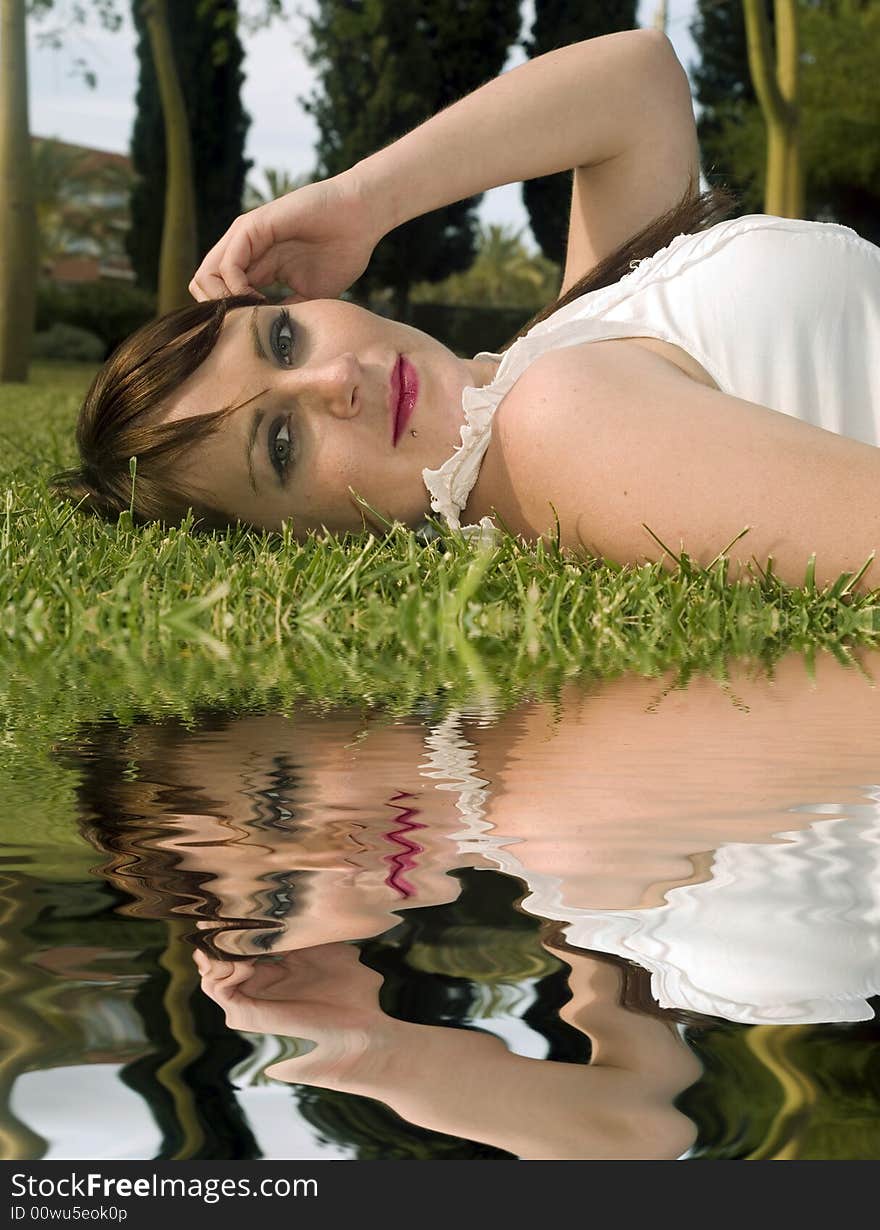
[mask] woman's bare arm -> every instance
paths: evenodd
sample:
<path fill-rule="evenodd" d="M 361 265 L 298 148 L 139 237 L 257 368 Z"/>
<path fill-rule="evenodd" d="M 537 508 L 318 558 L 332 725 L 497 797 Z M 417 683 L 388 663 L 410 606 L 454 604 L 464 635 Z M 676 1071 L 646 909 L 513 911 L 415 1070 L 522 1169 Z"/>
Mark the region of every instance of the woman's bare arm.
<path fill-rule="evenodd" d="M 189 287 L 196 300 L 249 292 L 276 280 L 288 283 L 294 300 L 338 296 L 362 274 L 382 236 L 406 221 L 491 188 L 560 171 L 575 170 L 565 283 L 570 284 L 616 247 L 676 203 L 697 176 L 697 143 L 687 80 L 666 37 L 651 28 L 606 35 L 564 47 L 501 75 L 338 176 L 307 186 L 240 216 L 206 255 Z"/>
<path fill-rule="evenodd" d="M 817 583 L 833 581 L 844 571 L 856 573 L 880 542 L 880 450 L 696 383 L 665 359 L 626 339 L 564 348 L 544 354 L 525 372 L 497 410 L 492 441 L 466 512 L 468 520 L 496 509 L 509 527 L 527 538 L 556 535 L 554 508 L 559 516 L 562 544 L 624 563 L 662 559 L 664 552 L 643 526 L 647 525 L 675 554 L 682 552 L 706 566 L 748 525 L 750 532 L 730 549 L 733 576 L 754 557 L 762 567 L 771 556 L 778 576 L 789 584 L 802 585 L 810 556 L 815 553 Z M 864 576 L 861 589 L 880 584 L 876 564 Z"/>
<path fill-rule="evenodd" d="M 435 116 L 393 144 L 361 161 L 352 171 L 375 206 L 383 234 L 410 219 L 491 188 L 576 168 L 566 281 L 571 281 L 676 202 L 698 171 L 696 134 L 686 77 L 667 38 L 653 29 L 638 29 L 592 38 L 546 54 L 503 74 Z"/>

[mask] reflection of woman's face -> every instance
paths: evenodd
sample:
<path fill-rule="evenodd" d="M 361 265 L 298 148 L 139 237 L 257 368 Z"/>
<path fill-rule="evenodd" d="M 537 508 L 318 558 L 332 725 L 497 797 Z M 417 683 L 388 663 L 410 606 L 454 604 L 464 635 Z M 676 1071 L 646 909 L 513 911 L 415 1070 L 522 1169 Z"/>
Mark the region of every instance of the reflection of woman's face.
<path fill-rule="evenodd" d="M 241 719 L 225 731 L 193 734 L 170 753 L 165 779 L 186 788 L 189 799 L 194 785 L 223 806 L 206 803 L 205 814 L 175 813 L 175 830 L 154 843 L 174 853 L 180 869 L 209 875 L 204 887 L 218 899 L 223 918 L 266 919 L 267 929 L 223 931 L 216 946 L 228 952 L 251 953 L 266 951 L 259 939 L 283 925 L 269 948 L 273 952 L 381 934 L 397 923 L 396 909 L 448 902 L 458 897 L 459 883 L 446 870 L 467 864 L 449 836 L 460 828 L 454 793 L 436 790 L 434 782 L 419 775 L 418 766 L 424 759 L 423 730 L 415 724 L 366 725 L 356 716 L 285 719 L 274 715 Z M 272 922 L 270 902 L 292 898 L 290 917 Z M 291 814 L 269 826 L 259 821 L 268 806 Z M 279 759 L 295 784 L 278 790 Z M 173 794 L 165 805 L 173 809 Z"/>
<path fill-rule="evenodd" d="M 242 406 L 184 460 L 180 476 L 193 493 L 201 494 L 229 515 L 262 528 L 279 530 L 283 519 L 293 519 L 297 534 L 322 526 L 335 531 L 362 530 L 365 521 L 348 488 L 389 518 L 415 525 L 429 509 L 421 470 L 440 467 L 459 443 L 462 389 L 489 381 L 495 364 L 460 359 L 435 339 L 411 327 L 385 319 L 344 300 L 314 300 L 288 308 L 261 306 L 230 311 L 211 355 L 182 386 L 167 418 L 181 421 L 234 403 Z M 401 355 L 408 363 L 404 392 L 415 391 L 413 412 L 398 436 L 396 385 Z"/>

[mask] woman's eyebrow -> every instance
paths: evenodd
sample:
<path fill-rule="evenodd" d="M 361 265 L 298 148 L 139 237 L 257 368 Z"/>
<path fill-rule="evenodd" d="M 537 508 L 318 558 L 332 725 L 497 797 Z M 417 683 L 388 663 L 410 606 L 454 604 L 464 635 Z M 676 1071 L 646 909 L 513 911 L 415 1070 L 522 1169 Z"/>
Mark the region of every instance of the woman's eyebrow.
<path fill-rule="evenodd" d="M 262 343 L 258 326 L 257 315 L 259 311 L 259 306 L 255 306 L 250 313 L 249 322 L 249 326 L 253 342 L 254 350 L 257 358 L 262 360 L 269 361 L 269 357 L 266 353 Z"/>

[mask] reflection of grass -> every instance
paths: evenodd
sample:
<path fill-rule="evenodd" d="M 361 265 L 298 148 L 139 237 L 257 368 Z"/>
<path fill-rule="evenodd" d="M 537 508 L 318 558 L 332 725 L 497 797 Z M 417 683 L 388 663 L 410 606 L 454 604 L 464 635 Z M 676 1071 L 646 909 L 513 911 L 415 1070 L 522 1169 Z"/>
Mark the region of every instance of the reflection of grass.
<path fill-rule="evenodd" d="M 550 546 L 527 547 L 510 537 L 485 550 L 455 538 L 424 544 L 400 526 L 382 536 L 297 543 L 290 532 L 275 536 L 243 529 L 202 538 L 182 529 L 133 528 L 126 513 L 112 526 L 80 518 L 47 496 L 45 477 L 72 460 L 72 424 L 89 369 L 38 364 L 31 386 L 0 385 L 0 701 L 6 724 L 0 731 L 0 766 L 11 789 L 30 798 L 46 746 L 103 712 L 128 719 L 139 713 L 187 715 L 201 705 L 282 708 L 301 698 L 389 704 L 397 710 L 489 691 L 496 706 L 584 671 L 606 677 L 628 669 L 648 674 L 677 665 L 684 677 L 694 670 L 717 670 L 726 656 L 754 657 L 768 664 L 793 647 L 809 655 L 819 646 L 843 655 L 846 642 L 873 645 L 880 639 L 880 616 L 873 596 L 846 597 L 843 583 L 827 590 L 785 588 L 772 575 L 728 585 L 725 559 L 704 570 L 682 557 L 675 572 L 656 565 L 621 568 L 571 557 Z"/>

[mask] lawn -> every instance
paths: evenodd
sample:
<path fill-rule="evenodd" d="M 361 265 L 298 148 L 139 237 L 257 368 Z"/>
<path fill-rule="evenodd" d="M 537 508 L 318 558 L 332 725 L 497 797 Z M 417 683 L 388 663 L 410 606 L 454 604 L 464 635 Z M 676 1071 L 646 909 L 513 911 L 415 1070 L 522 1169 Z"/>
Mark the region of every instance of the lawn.
<path fill-rule="evenodd" d="M 240 528 L 208 536 L 191 534 L 191 526 L 135 528 L 125 512 L 113 526 L 82 516 L 49 495 L 45 482 L 52 472 L 74 461 L 72 424 L 92 370 L 81 366 L 44 364 L 34 367 L 30 385 L 0 385 L 0 559 L 0 634 L 7 680 L 29 663 L 29 677 L 69 678 L 114 709 L 128 672 L 150 665 L 136 687 L 181 705 L 243 686 L 250 695 L 306 694 L 321 701 L 365 700 L 407 708 L 420 698 L 467 691 L 477 684 L 511 695 L 572 673 L 654 672 L 678 663 L 683 671 L 713 669 L 731 654 L 770 663 L 789 649 L 845 651 L 847 644 L 877 644 L 880 612 L 874 595 L 849 596 L 846 577 L 825 590 L 787 588 L 772 575 L 728 584 L 724 558 L 705 571 L 684 560 L 671 573 L 658 565 L 620 568 L 598 561 L 576 559 L 550 545 L 526 546 L 508 535 L 488 550 L 453 536 L 424 543 L 398 525 L 380 537 L 296 541 L 289 530 L 277 535 Z M 193 677 L 188 684 L 179 674 L 184 665 Z"/>
<path fill-rule="evenodd" d="M 91 370 L 69 365 L 38 365 L 29 385 L 0 385 L 0 647 L 0 771 L 10 815 L 29 815 L 30 832 L 67 810 L 54 795 L 71 791 L 70 778 L 49 754 L 66 736 L 107 719 L 124 723 L 172 714 L 193 722 L 210 709 L 289 711 L 295 704 L 356 704 L 398 713 L 437 713 L 478 696 L 499 711 L 527 695 L 551 695 L 567 677 L 676 670 L 683 685 L 698 670 L 723 679 L 727 659 L 746 657 L 763 671 L 792 649 L 810 659 L 820 650 L 855 661 L 854 649 L 880 642 L 880 609 L 873 595 L 848 596 L 846 577 L 825 590 L 786 588 L 771 575 L 728 584 L 724 559 L 705 571 L 684 559 L 672 573 L 657 565 L 624 568 L 574 558 L 550 546 L 526 546 L 509 536 L 485 550 L 453 536 L 424 543 L 398 525 L 382 537 L 296 541 L 291 533 L 267 534 L 241 528 L 208 536 L 192 535 L 190 526 L 133 528 L 126 513 L 113 526 L 82 517 L 50 496 L 45 481 L 56 470 L 73 462 L 73 423 Z"/>

